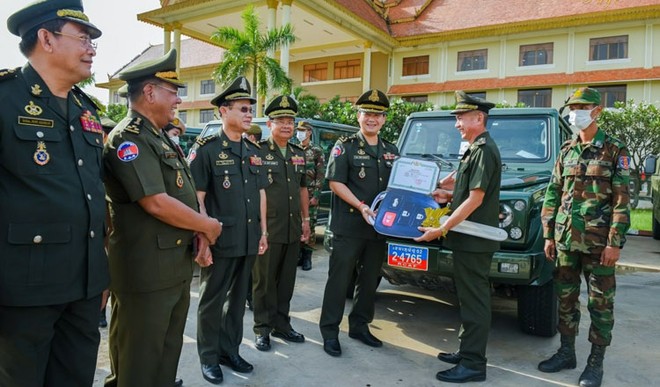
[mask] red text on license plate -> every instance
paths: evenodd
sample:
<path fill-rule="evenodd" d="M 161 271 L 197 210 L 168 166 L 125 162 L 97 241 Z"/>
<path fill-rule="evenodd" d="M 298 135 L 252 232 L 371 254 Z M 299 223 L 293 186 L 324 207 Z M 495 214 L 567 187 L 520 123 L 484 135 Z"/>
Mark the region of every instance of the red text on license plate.
<path fill-rule="evenodd" d="M 390 243 L 388 243 L 388 265 L 391 266 L 426 271 L 428 270 L 428 248 Z"/>

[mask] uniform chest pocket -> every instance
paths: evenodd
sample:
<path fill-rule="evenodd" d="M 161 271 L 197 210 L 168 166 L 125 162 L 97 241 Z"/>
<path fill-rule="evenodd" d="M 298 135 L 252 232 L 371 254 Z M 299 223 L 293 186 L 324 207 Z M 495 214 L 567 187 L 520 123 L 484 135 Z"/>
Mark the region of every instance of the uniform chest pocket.
<path fill-rule="evenodd" d="M 359 168 L 376 168 L 378 164 L 377 160 L 368 156 L 358 156 L 353 158 L 352 163 L 354 167 Z"/>
<path fill-rule="evenodd" d="M 587 166 L 586 171 L 586 175 L 588 176 L 600 178 L 610 178 L 612 174 L 612 162 L 605 160 L 591 160 Z"/>
<path fill-rule="evenodd" d="M 66 141 L 62 141 L 65 137 L 63 131 L 52 127 L 46 127 L 23 125 L 18 124 L 14 126 L 14 132 L 17 139 L 11 149 L 11 156 L 2 161 L 8 165 L 19 174 L 24 175 L 41 175 L 66 174 L 66 163 L 72 160 L 71 153 Z"/>

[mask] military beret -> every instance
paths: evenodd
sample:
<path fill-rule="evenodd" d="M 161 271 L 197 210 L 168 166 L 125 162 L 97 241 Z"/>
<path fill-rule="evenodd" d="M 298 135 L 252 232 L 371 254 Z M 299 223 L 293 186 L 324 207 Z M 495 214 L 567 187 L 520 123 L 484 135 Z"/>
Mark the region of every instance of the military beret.
<path fill-rule="evenodd" d="M 242 76 L 235 79 L 222 93 L 215 97 L 211 100 L 211 104 L 219 107 L 224 103 L 228 101 L 243 100 L 249 100 L 251 104 L 256 103 L 256 99 L 251 96 L 251 89 L 250 84 L 246 78 Z"/>
<path fill-rule="evenodd" d="M 292 98 L 288 96 L 283 95 L 279 95 L 272 100 L 266 108 L 264 113 L 271 119 L 281 117 L 296 117 L 298 109 L 296 101 Z"/>
<path fill-rule="evenodd" d="M 297 126 L 297 130 L 312 130 L 312 127 L 310 123 L 306 121 L 302 120 L 300 121 L 299 121 Z"/>
<path fill-rule="evenodd" d="M 358 99 L 355 104 L 359 111 L 363 112 L 384 113 L 388 110 L 389 106 L 389 101 L 386 95 L 381 91 L 376 89 L 372 89 L 367 91 L 361 95 Z"/>
<path fill-rule="evenodd" d="M 575 90 L 568 100 L 564 106 L 575 104 L 587 104 L 600 105 L 601 101 L 601 96 L 599 91 L 595 89 L 587 87 L 583 87 Z"/>
<path fill-rule="evenodd" d="M 59 19 L 72 22 L 86 27 L 91 39 L 95 39 L 101 36 L 102 32 L 95 26 L 89 22 L 89 18 L 84 13 L 83 5 L 81 0 L 40 0 L 29 4 L 11 15 L 7 20 L 7 28 L 13 34 L 21 37 L 34 28 L 48 21 Z"/>
<path fill-rule="evenodd" d="M 261 127 L 257 124 L 251 124 L 250 128 L 248 129 L 247 134 L 250 135 L 262 134 L 262 131 Z"/>
<path fill-rule="evenodd" d="M 456 105 L 455 110 L 451 111 L 451 114 L 456 114 L 468 112 L 473 111 L 481 111 L 487 114 L 495 105 L 495 104 L 484 99 L 475 96 L 471 96 L 461 90 L 455 91 Z"/>
<path fill-rule="evenodd" d="M 186 128 L 182 121 L 177 117 L 176 117 L 165 126 L 164 131 L 168 131 L 175 128 L 180 130 L 181 134 L 184 134 Z"/>
<path fill-rule="evenodd" d="M 129 83 L 135 83 L 150 78 L 156 78 L 173 85 L 177 87 L 182 87 L 186 84 L 178 79 L 178 74 L 176 71 L 176 63 L 177 53 L 176 49 L 172 49 L 162 57 L 137 64 L 120 72 L 118 78 Z"/>

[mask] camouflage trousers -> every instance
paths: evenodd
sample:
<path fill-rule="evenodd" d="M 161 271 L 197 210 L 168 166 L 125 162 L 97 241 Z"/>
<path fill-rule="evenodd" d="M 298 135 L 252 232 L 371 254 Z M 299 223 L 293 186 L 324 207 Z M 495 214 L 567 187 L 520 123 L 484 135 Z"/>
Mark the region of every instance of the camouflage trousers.
<path fill-rule="evenodd" d="M 557 266 L 554 273 L 555 286 L 559 301 L 559 322 L 558 329 L 561 335 L 574 336 L 578 334 L 581 313 L 579 300 L 581 280 L 580 275 L 584 276 L 587 286 L 588 302 L 587 306 L 591 320 L 588 340 L 594 344 L 608 346 L 611 342 L 611 334 L 614 323 L 613 307 L 616 290 L 615 267 L 608 267 L 600 265 L 600 252 L 596 254 L 557 250 Z"/>
<path fill-rule="evenodd" d="M 317 221 L 317 216 L 319 205 L 313 206 L 310 205 L 308 210 L 310 219 L 310 236 L 308 241 L 301 244 L 301 249 L 312 251 L 316 243 L 316 238 L 315 229 Z"/>

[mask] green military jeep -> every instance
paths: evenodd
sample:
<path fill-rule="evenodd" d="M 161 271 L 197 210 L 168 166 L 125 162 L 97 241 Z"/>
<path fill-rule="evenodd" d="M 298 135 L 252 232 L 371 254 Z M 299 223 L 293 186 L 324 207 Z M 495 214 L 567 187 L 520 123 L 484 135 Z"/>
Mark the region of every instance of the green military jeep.
<path fill-rule="evenodd" d="M 557 305 L 552 278 L 553 264 L 546 260 L 543 250 L 544 243 L 540 215 L 545 190 L 562 143 L 571 137 L 571 130 L 555 109 L 543 108 L 513 108 L 509 109 L 491 109 L 488 121 L 488 130 L 500 149 L 503 166 L 500 200 L 500 228 L 506 230 L 508 237 L 501 245 L 501 250 L 494 254 L 490 276 L 494 288 L 508 294 L 517 294 L 519 325 L 525 333 L 542 336 L 552 336 L 556 333 L 557 319 Z M 446 111 L 412 113 L 406 121 L 398 142 L 401 156 L 433 160 L 439 158 L 446 162 L 441 163 L 441 178 L 456 168 L 467 143 L 462 140 L 455 126 L 455 117 Z M 410 251 L 413 256 L 403 259 L 395 253 L 384 258 L 382 273 L 392 284 L 410 284 L 429 289 L 438 289 L 453 275 L 452 252 L 442 247 L 441 241 L 430 243 L 417 243 L 409 239 L 387 238 L 388 251 Z M 331 249 L 331 224 L 325 235 L 326 248 Z"/>
<path fill-rule="evenodd" d="M 660 158 L 656 156 L 651 156 L 646 160 L 645 173 L 651 177 L 651 185 L 652 215 L 652 235 L 655 240 L 660 240 Z"/>

